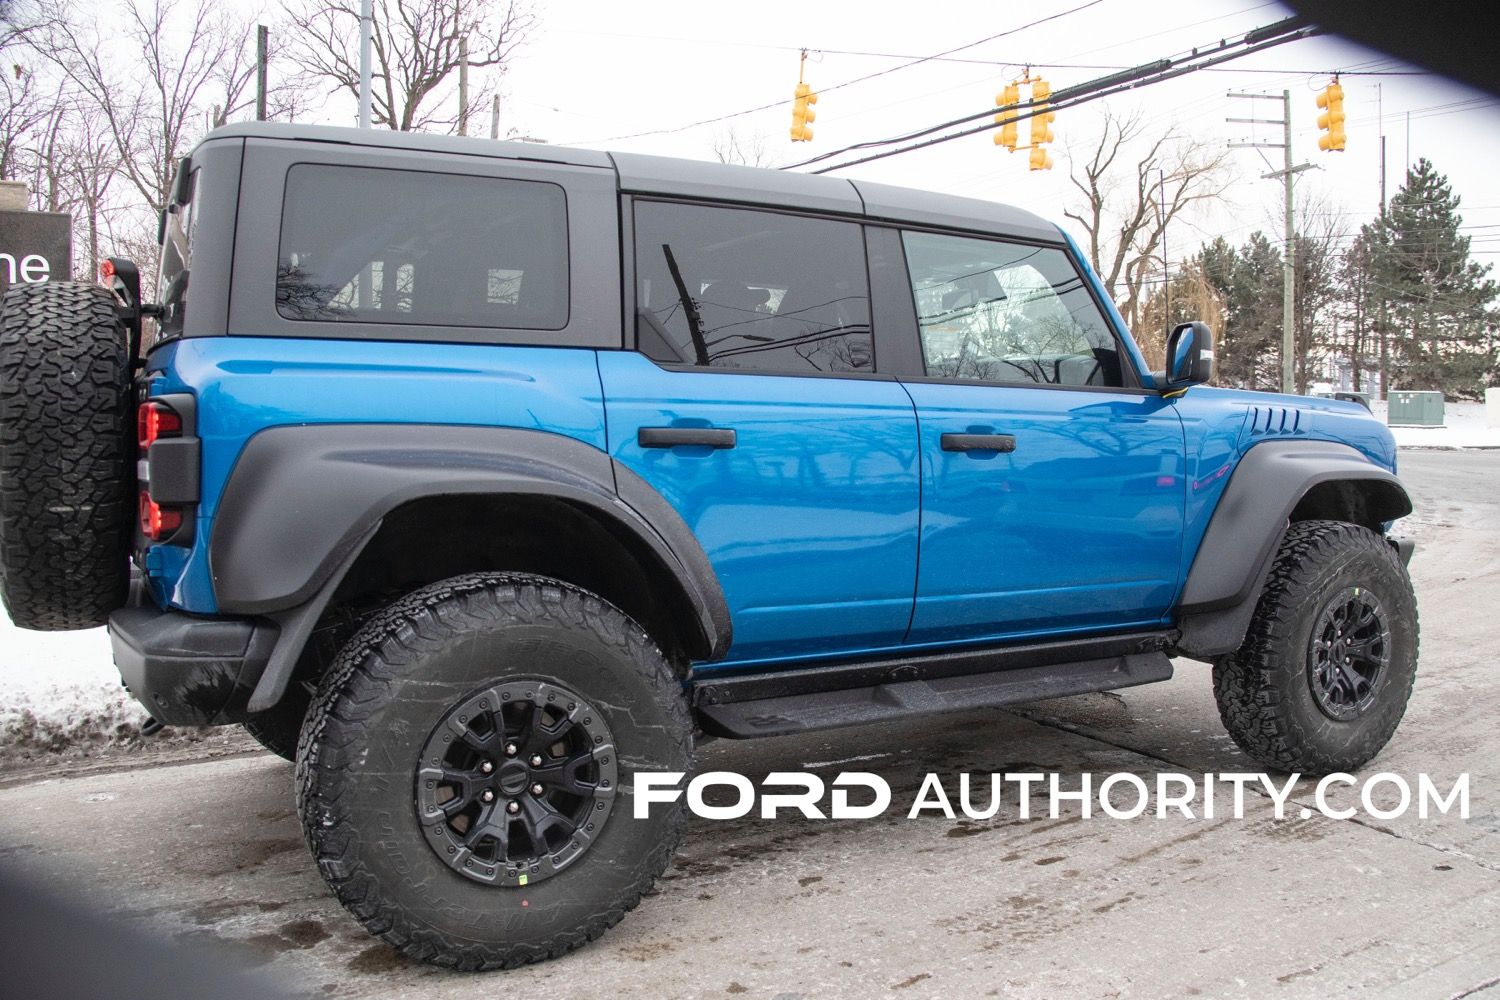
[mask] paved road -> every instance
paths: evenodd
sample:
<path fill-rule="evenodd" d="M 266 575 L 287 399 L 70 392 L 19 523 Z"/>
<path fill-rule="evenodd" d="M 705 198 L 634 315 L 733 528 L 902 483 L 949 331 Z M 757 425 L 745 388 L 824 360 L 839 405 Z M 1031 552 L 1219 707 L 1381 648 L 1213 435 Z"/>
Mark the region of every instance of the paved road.
<path fill-rule="evenodd" d="M 695 821 L 658 891 L 599 943 L 558 962 L 474 980 L 407 963 L 362 932 L 330 898 L 312 868 L 291 809 L 291 766 L 261 755 L 30 782 L 0 790 L 0 859 L 77 888 L 94 904 L 179 941 L 221 943 L 304 992 L 341 997 L 445 997 L 460 989 L 571 997 L 1007 996 L 1450 997 L 1500 994 L 1500 691 L 1494 653 L 1500 641 L 1500 453 L 1402 453 L 1403 471 L 1419 503 L 1408 529 L 1421 543 L 1413 565 L 1424 624 L 1421 668 L 1407 720 L 1371 770 L 1428 774 L 1445 787 L 1461 772 L 1471 773 L 1471 819 L 1273 819 L 1267 798 L 1252 795 L 1247 819 L 1019 820 L 1009 805 L 990 821 L 905 818 L 897 808 L 876 821 Z M 1057 771 L 1061 773 L 1253 771 L 1220 730 L 1204 666 L 1181 660 L 1173 681 L 1145 688 L 923 722 L 703 748 L 701 766 L 759 775 L 775 770 L 875 769 L 893 785 L 896 803 L 911 801 L 925 772 Z"/>

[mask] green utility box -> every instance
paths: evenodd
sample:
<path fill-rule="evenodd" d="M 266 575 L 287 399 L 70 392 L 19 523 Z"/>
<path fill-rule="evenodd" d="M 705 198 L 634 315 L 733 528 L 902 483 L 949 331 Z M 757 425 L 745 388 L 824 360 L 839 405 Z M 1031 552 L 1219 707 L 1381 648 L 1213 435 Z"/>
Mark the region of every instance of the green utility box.
<path fill-rule="evenodd" d="M 1387 424 L 1393 426 L 1414 426 L 1439 427 L 1444 425 L 1444 398 L 1441 392 L 1431 391 L 1394 391 L 1388 394 L 1388 411 Z"/>

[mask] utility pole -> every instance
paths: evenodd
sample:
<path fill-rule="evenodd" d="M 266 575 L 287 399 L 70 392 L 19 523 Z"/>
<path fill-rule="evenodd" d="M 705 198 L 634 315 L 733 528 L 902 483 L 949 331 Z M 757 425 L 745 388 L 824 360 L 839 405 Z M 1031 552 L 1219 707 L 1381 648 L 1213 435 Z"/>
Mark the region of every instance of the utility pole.
<path fill-rule="evenodd" d="M 499 139 L 500 113 L 500 97 L 497 92 L 493 97 L 492 104 L 491 127 L 491 139 Z"/>
<path fill-rule="evenodd" d="M 459 38 L 459 95 L 460 105 L 458 121 L 458 134 L 465 137 L 468 133 L 469 99 L 468 72 L 469 68 L 467 35 Z"/>
<path fill-rule="evenodd" d="M 1380 383 L 1378 399 L 1387 399 L 1388 356 L 1387 311 L 1386 290 L 1383 283 L 1377 283 L 1379 299 L 1378 324 Z M 1386 139 L 1383 129 L 1383 95 L 1377 83 L 1377 113 L 1380 135 L 1380 224 L 1382 232 L 1377 247 L 1384 238 L 1383 232 L 1386 219 L 1387 193 L 1386 168 Z"/>
<path fill-rule="evenodd" d="M 1283 179 L 1285 191 L 1285 248 L 1283 260 L 1283 311 L 1281 392 L 1290 394 L 1295 392 L 1295 247 L 1294 174 L 1316 167 L 1311 162 L 1293 166 L 1291 115 L 1291 92 L 1285 89 L 1280 98 L 1283 104 L 1283 118 L 1279 120 L 1252 118 L 1227 118 L 1228 123 L 1283 125 L 1282 143 L 1249 142 L 1228 144 L 1230 148 L 1259 148 L 1282 149 L 1284 154 L 1284 169 L 1263 174 L 1262 179 Z M 1277 100 L 1276 94 L 1231 93 L 1227 95 L 1233 98 Z"/>
<path fill-rule="evenodd" d="M 372 45 L 373 23 L 372 0 L 361 0 L 361 45 L 360 68 L 359 113 L 359 128 L 371 128 L 372 82 Z"/>
<path fill-rule="evenodd" d="M 1165 197 L 1165 177 L 1164 170 L 1159 170 L 1159 217 L 1161 221 L 1161 232 L 1164 300 L 1164 313 L 1166 332 L 1170 333 L 1173 327 L 1171 310 L 1170 273 L 1167 238 L 1167 215 Z"/>
<path fill-rule="evenodd" d="M 267 119 L 267 73 L 268 51 L 268 28 L 264 25 L 257 25 L 257 81 L 256 104 L 256 120 L 263 121 Z"/>

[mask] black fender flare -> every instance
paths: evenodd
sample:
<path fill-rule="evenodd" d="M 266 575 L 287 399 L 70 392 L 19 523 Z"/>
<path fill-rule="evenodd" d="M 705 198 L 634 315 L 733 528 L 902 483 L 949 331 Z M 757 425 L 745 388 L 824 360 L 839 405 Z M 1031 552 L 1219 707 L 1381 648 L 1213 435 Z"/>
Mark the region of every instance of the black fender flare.
<path fill-rule="evenodd" d="M 1182 635 L 1176 651 L 1200 660 L 1235 651 L 1243 638 L 1276 551 L 1297 506 L 1315 487 L 1329 482 L 1350 483 L 1362 493 L 1368 518 L 1377 524 L 1410 514 L 1413 504 L 1398 477 L 1351 446 L 1328 441 L 1268 441 L 1250 448 L 1240 459 L 1217 504 L 1189 571 L 1176 611 Z"/>
<path fill-rule="evenodd" d="M 733 637 L 727 601 L 706 554 L 681 516 L 653 487 L 596 447 L 563 435 L 526 429 L 414 424 L 318 424 L 275 427 L 256 433 L 245 446 L 225 486 L 209 539 L 209 565 L 221 614 L 268 617 L 277 623 L 282 634 L 250 705 L 252 711 L 268 707 L 279 698 L 313 623 L 384 517 L 405 503 L 433 496 L 475 494 L 528 494 L 554 497 L 578 504 L 633 535 L 675 578 L 694 609 L 703 660 L 723 657 Z"/>

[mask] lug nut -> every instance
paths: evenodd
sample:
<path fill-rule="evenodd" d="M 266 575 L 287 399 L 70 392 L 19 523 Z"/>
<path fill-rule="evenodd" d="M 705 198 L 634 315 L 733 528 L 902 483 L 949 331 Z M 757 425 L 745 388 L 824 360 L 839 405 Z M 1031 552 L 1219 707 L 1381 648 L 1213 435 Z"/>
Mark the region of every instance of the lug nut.
<path fill-rule="evenodd" d="M 518 752 L 518 746 L 514 743 L 507 743 L 504 748 L 504 751 L 507 756 L 515 756 Z"/>
<path fill-rule="evenodd" d="M 494 769 L 493 761 L 485 760 L 480 763 L 480 771 L 484 774 L 490 774 Z"/>
<path fill-rule="evenodd" d="M 533 795 L 539 796 L 544 793 L 544 789 L 543 785 L 539 783 L 536 783 L 531 786 L 531 791 Z"/>
<path fill-rule="evenodd" d="M 533 767 L 540 767 L 543 763 L 543 758 L 538 753 L 531 756 L 529 763 Z"/>
<path fill-rule="evenodd" d="M 519 813 L 520 809 L 519 803 L 515 801 L 509 801 L 506 806 L 506 811 L 511 814 Z"/>
<path fill-rule="evenodd" d="M 481 800 L 487 804 L 493 802 L 495 795 L 494 791 L 486 788 L 481 794 Z"/>

